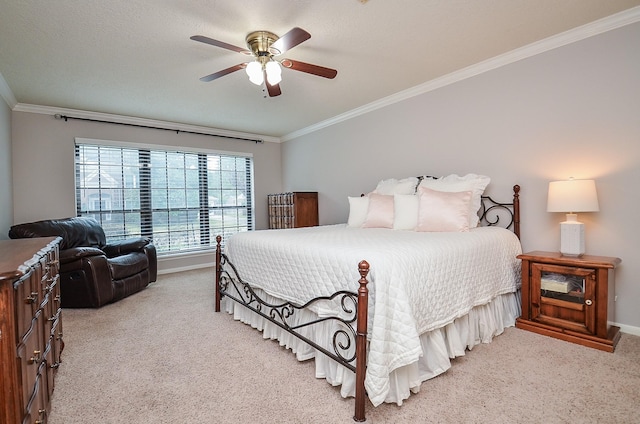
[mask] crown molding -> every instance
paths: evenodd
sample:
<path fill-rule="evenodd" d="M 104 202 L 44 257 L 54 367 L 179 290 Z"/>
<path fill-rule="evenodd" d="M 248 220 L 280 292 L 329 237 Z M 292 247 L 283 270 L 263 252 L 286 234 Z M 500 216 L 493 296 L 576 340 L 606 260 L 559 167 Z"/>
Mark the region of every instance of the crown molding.
<path fill-rule="evenodd" d="M 557 48 L 570 44 L 640 21 L 640 5 L 627 10 L 544 39 L 470 66 L 386 97 L 307 127 L 282 136 L 281 141 L 288 141 L 333 125 L 402 101 L 478 75 Z"/>
<path fill-rule="evenodd" d="M 13 109 L 17 103 L 17 100 L 11 90 L 1 73 L 0 74 L 0 95 L 5 101 L 10 108 Z"/>
<path fill-rule="evenodd" d="M 105 121 L 122 124 L 145 127 L 154 127 L 171 130 L 186 132 L 191 132 L 224 137 L 246 139 L 259 139 L 266 142 L 274 142 L 279 143 L 281 140 L 277 137 L 228 130 L 211 127 L 183 124 L 174 122 L 141 118 L 97 112 L 37 105 L 18 103 L 12 109 L 12 111 L 33 113 L 49 115 L 69 115 L 70 117 L 89 120 Z"/>

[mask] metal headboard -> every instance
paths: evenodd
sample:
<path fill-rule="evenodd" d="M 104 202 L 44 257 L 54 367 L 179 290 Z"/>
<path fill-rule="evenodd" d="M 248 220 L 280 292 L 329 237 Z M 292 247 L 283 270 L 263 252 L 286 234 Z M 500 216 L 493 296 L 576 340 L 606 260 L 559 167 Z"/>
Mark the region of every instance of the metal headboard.
<path fill-rule="evenodd" d="M 498 226 L 512 230 L 520 239 L 520 212 L 519 197 L 520 185 L 513 185 L 513 197 L 511 202 L 500 202 L 496 201 L 489 196 L 481 196 L 481 206 L 479 212 L 480 226 Z M 429 176 L 418 176 L 419 184 L 424 178 L 437 179 L 437 177 Z"/>

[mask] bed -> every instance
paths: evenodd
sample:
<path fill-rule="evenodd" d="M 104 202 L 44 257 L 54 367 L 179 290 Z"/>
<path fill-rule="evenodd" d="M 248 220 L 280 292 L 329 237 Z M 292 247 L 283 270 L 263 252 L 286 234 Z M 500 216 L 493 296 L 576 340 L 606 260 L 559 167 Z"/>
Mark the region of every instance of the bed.
<path fill-rule="evenodd" d="M 521 253 L 519 238 L 519 186 L 513 186 L 513 199 L 502 204 L 483 194 L 489 179 L 475 174 L 460 177 L 454 174 L 443 178 L 411 177 L 400 180 L 382 180 L 368 196 L 349 198 L 350 208 L 348 223 L 295 229 L 254 231 L 236 234 L 226 240 L 223 254 L 222 237 L 217 237 L 216 262 L 216 311 L 225 310 L 237 319 L 263 332 L 263 337 L 273 339 L 294 352 L 299 360 L 315 359 L 316 375 L 339 387 L 342 397 L 355 397 L 354 421 L 365 421 L 365 398 L 375 406 L 385 402 L 398 404 L 420 390 L 422 382 L 441 374 L 451 367 L 451 360 L 480 343 L 487 343 L 514 323 L 520 312 L 520 264 L 516 256 Z"/>

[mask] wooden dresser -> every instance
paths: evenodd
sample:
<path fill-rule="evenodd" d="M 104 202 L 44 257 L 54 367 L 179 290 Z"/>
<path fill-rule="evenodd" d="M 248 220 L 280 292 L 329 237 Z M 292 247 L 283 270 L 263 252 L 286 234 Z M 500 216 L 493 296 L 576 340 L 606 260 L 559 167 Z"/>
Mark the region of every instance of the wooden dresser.
<path fill-rule="evenodd" d="M 318 204 L 318 192 L 287 192 L 289 193 L 268 194 L 269 229 L 297 228 L 304 227 L 315 226 L 319 225 Z"/>
<path fill-rule="evenodd" d="M 50 398 L 54 388 L 54 377 L 60 363 L 63 347 L 60 299 L 59 260 L 59 237 L 36 238 L 0 241 L 0 406 L 0 424 L 27 424 L 46 423 L 50 406 Z"/>

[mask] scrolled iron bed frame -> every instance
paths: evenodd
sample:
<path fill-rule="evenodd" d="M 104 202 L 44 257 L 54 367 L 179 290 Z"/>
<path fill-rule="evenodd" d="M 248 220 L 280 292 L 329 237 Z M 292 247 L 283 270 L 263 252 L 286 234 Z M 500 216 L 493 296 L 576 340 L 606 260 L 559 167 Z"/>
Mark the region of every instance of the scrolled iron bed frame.
<path fill-rule="evenodd" d="M 312 299 L 303 305 L 286 302 L 274 304 L 266 301 L 257 295 L 253 287 L 241 278 L 236 268 L 222 251 L 222 236 L 216 236 L 216 274 L 215 311 L 220 312 L 221 297 L 228 297 L 303 341 L 353 372 L 356 376 L 354 420 L 358 422 L 365 421 L 365 402 L 366 394 L 364 384 L 366 369 L 367 321 L 368 313 L 368 282 L 369 264 L 364 260 L 357 265 L 360 276 L 358 292 L 342 290 L 330 295 Z M 513 201 L 509 203 L 496 202 L 490 196 L 482 196 L 480 215 L 481 226 L 499 226 L 502 217 L 506 217 L 504 228 L 511 228 L 520 239 L 519 185 L 514 185 L 513 190 Z M 290 325 L 291 318 L 299 311 L 319 302 L 338 299 L 345 317 L 322 317 L 306 322 Z M 298 330 L 327 321 L 336 322 L 340 328 L 333 333 L 332 341 L 333 352 L 304 336 Z M 355 353 L 347 353 L 352 350 L 355 345 Z"/>

